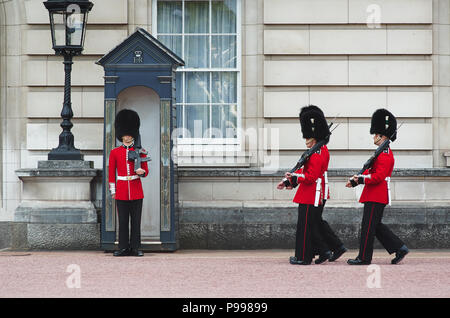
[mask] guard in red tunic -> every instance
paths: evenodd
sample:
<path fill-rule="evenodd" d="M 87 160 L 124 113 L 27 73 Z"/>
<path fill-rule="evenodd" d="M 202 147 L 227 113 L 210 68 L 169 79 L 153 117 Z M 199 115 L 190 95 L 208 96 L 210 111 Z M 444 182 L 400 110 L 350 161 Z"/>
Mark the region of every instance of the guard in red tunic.
<path fill-rule="evenodd" d="M 290 258 L 290 263 L 296 265 L 307 265 L 311 264 L 313 256 L 313 249 L 318 250 L 320 254 L 330 254 L 317 228 L 319 212 L 318 208 L 322 201 L 321 188 L 322 182 L 321 177 L 322 173 L 323 161 L 320 150 L 312 155 L 302 168 L 292 173 L 286 173 L 285 176 L 290 182 L 293 187 L 290 186 L 286 189 L 291 189 L 297 185 L 300 185 L 292 202 L 299 203 L 298 214 L 298 219 L 295 243 L 295 256 Z M 321 111 L 317 111 L 313 106 L 303 107 L 300 113 L 300 122 L 303 136 L 306 140 L 306 146 L 311 149 L 317 141 L 324 140 L 329 133 L 329 129 L 326 120 Z M 281 181 L 276 188 L 283 189 L 286 185 Z"/>
<path fill-rule="evenodd" d="M 326 245 L 328 246 L 332 253 L 332 255 L 325 254 L 321 256 L 319 252 L 319 257 L 314 263 L 319 264 L 327 260 L 331 262 L 335 261 L 347 251 L 343 243 L 331 228 L 327 221 L 325 221 L 322 217 L 323 212 L 326 202 L 330 197 L 329 189 L 328 184 L 328 169 L 330 157 L 329 150 L 325 144 L 321 149 L 321 154 L 323 162 L 322 170 L 321 174 L 322 184 L 322 203 L 319 207 L 318 211 L 319 215 L 318 220 L 318 229 L 321 234 Z"/>
<path fill-rule="evenodd" d="M 349 259 L 347 264 L 354 265 L 364 265 L 370 264 L 372 259 L 374 238 L 376 237 L 387 251 L 391 254 L 396 253 L 396 257 L 391 262 L 393 265 L 399 263 L 409 251 L 404 242 L 395 235 L 386 225 L 382 223 L 382 219 L 385 206 L 390 203 L 390 180 L 394 166 L 394 157 L 391 149 L 387 147 L 375 160 L 372 167 L 359 176 L 356 175 L 351 178 L 358 184 L 363 184 L 364 188 L 359 202 L 364 203 L 364 211 L 361 229 L 360 245 L 358 257 L 355 259 Z M 370 133 L 374 135 L 374 144 L 379 146 L 387 139 L 396 140 L 397 122 L 395 116 L 385 109 L 379 109 L 374 113 L 372 117 Z M 352 187 L 350 179 L 345 186 Z"/>
<path fill-rule="evenodd" d="M 141 182 L 141 178 L 148 175 L 148 166 L 146 161 L 141 162 L 141 167 L 134 168 L 134 160 L 129 160 L 137 155 L 142 158 L 146 158 L 145 151 L 136 155 L 135 141 L 140 142 L 139 134 L 140 120 L 138 115 L 134 110 L 123 109 L 116 115 L 115 124 L 116 138 L 124 144 L 116 148 L 111 151 L 109 159 L 109 182 L 112 198 L 116 200 L 118 212 L 119 226 L 119 250 L 114 253 L 114 256 L 143 256 L 143 252 L 139 250 L 141 242 L 141 226 L 142 204 L 144 196 Z M 131 218 L 131 237 L 129 237 L 129 226 Z"/>
<path fill-rule="evenodd" d="M 327 260 L 331 262 L 335 261 L 347 251 L 343 243 L 331 228 L 327 221 L 322 218 L 322 216 L 326 201 L 330 198 L 330 195 L 328 183 L 328 169 L 330 158 L 330 154 L 326 144 L 329 142 L 327 139 L 325 144 L 321 147 L 320 152 L 322 159 L 322 166 L 321 177 L 322 182 L 321 187 L 321 202 L 323 203 L 318 206 L 318 229 L 328 249 L 322 255 L 319 250 L 315 249 L 315 255 L 319 255 L 319 258 L 315 260 L 315 264 L 321 264 Z M 309 109 L 313 109 L 320 113 L 324 116 L 322 110 L 318 107 L 310 104 Z"/>

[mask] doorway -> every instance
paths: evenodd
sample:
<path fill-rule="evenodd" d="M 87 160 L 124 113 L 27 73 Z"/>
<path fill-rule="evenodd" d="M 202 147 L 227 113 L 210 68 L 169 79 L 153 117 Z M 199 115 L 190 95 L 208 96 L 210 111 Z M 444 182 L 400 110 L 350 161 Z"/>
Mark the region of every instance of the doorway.
<path fill-rule="evenodd" d="M 131 109 L 137 112 L 140 118 L 140 131 L 142 143 L 142 148 L 146 150 L 151 159 L 148 163 L 149 173 L 147 177 L 142 179 L 142 183 L 144 195 L 143 204 L 141 226 L 141 237 L 142 245 L 155 243 L 160 241 L 160 192 L 161 175 L 160 170 L 160 135 L 161 131 L 160 122 L 160 98 L 156 92 L 150 88 L 142 86 L 134 86 L 124 90 L 118 95 L 116 113 L 123 109 Z M 116 146 L 120 146 L 120 142 L 116 139 Z"/>

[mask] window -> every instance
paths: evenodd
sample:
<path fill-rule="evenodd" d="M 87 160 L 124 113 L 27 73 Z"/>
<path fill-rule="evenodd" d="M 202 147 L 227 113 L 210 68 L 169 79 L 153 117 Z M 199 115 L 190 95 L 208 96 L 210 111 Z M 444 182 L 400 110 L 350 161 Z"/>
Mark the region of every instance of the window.
<path fill-rule="evenodd" d="M 183 143 L 238 143 L 238 128 L 240 124 L 239 112 L 241 79 L 240 68 L 240 27 L 239 0 L 170 1 L 166 0 L 156 0 L 153 5 L 156 12 L 156 25 L 154 26 L 156 37 L 185 61 L 186 66 L 177 70 L 177 127 L 184 128 L 179 140 Z"/>

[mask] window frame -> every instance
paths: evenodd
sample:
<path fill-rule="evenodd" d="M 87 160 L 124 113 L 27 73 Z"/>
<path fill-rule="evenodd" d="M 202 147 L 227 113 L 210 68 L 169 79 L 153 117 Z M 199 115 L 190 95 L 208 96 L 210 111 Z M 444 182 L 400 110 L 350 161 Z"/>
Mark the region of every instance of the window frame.
<path fill-rule="evenodd" d="M 208 72 L 210 77 L 210 91 L 212 92 L 211 87 L 212 83 L 211 78 L 213 72 L 229 72 L 236 73 L 237 99 L 236 103 L 237 113 L 237 125 L 236 138 L 177 138 L 178 145 L 209 145 L 213 146 L 224 145 L 234 145 L 239 149 L 242 144 L 242 57 L 242 26 L 241 22 L 242 12 L 242 0 L 236 0 L 236 34 L 232 33 L 220 33 L 216 35 L 236 35 L 236 68 L 199 68 L 179 67 L 176 72 L 185 74 L 189 72 Z M 157 9 L 157 2 L 162 0 L 152 0 L 152 34 L 156 39 L 160 35 L 157 28 L 158 24 Z M 184 21 L 185 17 L 183 14 L 182 21 L 182 33 L 177 35 L 182 35 L 182 45 L 183 59 L 185 49 L 184 45 L 184 41 L 186 34 L 184 33 L 185 29 Z M 209 23 L 209 33 L 200 33 L 195 35 L 205 35 L 209 36 L 209 47 L 211 48 L 212 37 L 209 35 L 215 35 L 212 31 L 212 24 Z M 211 11 L 213 0 L 208 0 L 209 6 L 209 16 L 210 22 L 212 18 Z M 183 103 L 180 104 L 186 105 L 186 95 L 183 87 Z M 182 2 L 183 12 L 186 0 L 176 0 Z M 211 108 L 215 103 L 210 100 L 208 104 Z M 210 111 L 210 121 L 212 124 L 212 111 Z M 211 49 L 209 53 L 211 62 Z M 207 103 L 196 103 L 196 105 L 201 104 Z M 224 105 L 233 105 L 231 104 L 221 104 Z M 186 110 L 183 106 L 183 112 Z M 185 118 L 184 113 L 182 118 Z M 163 33 L 162 35 L 169 35 Z M 179 104 L 177 100 L 177 106 Z"/>

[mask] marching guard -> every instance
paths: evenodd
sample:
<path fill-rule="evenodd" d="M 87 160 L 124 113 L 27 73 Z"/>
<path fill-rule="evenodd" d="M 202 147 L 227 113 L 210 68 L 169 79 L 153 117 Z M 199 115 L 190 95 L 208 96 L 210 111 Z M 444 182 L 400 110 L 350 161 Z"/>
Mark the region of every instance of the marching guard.
<path fill-rule="evenodd" d="M 135 111 L 127 109 L 123 109 L 116 115 L 115 124 L 116 137 L 123 144 L 112 150 L 109 159 L 109 185 L 112 198 L 116 200 L 118 213 L 119 225 L 119 250 L 114 252 L 114 256 L 143 256 L 143 252 L 139 250 L 141 242 L 141 226 L 142 204 L 144 196 L 141 182 L 141 178 L 147 176 L 149 172 L 147 162 L 143 160 L 140 167 L 135 168 L 134 161 L 130 160 L 135 149 L 135 142 L 139 137 L 140 119 L 138 115 Z M 136 154 L 142 158 L 146 158 L 145 151 Z M 131 237 L 128 229 L 131 218 Z"/>
<path fill-rule="evenodd" d="M 370 168 L 366 170 L 360 175 L 354 175 L 345 186 L 349 188 L 360 184 L 365 185 L 359 201 L 364 204 L 364 211 L 362 220 L 359 253 L 356 259 L 349 259 L 347 263 L 351 265 L 366 265 L 371 264 L 372 259 L 374 238 L 376 237 L 387 251 L 390 254 L 396 253 L 395 258 L 391 262 L 393 265 L 399 263 L 409 251 L 404 242 L 393 233 L 386 225 L 382 223 L 382 219 L 385 206 L 390 203 L 391 199 L 390 194 L 390 179 L 394 166 L 394 155 L 387 142 L 383 148 L 382 144 L 387 141 L 395 141 L 397 136 L 397 121 L 394 115 L 385 109 L 379 109 L 372 115 L 370 133 L 374 135 L 374 144 L 381 147 L 379 155 L 374 158 L 373 163 Z"/>
<path fill-rule="evenodd" d="M 319 205 L 318 210 L 318 229 L 325 243 L 329 248 L 331 252 L 330 254 L 326 253 L 321 255 L 319 254 L 319 258 L 315 262 L 317 265 L 327 260 L 331 262 L 335 261 L 343 255 L 347 250 L 343 243 L 331 228 L 328 222 L 324 220 L 322 216 L 323 212 L 326 202 L 330 197 L 328 182 L 328 169 L 330 158 L 330 154 L 326 144 L 324 144 L 320 150 L 320 154 L 322 158 L 323 163 L 321 175 L 322 183 L 321 187 L 322 191 L 322 204 Z M 315 106 L 309 106 L 315 108 L 318 112 L 322 112 L 321 109 Z"/>
<path fill-rule="evenodd" d="M 295 256 L 290 257 L 290 263 L 294 265 L 307 265 L 311 264 L 314 254 L 314 250 L 317 250 L 322 257 L 329 257 L 330 253 L 318 230 L 319 205 L 322 203 L 321 178 L 323 161 L 319 150 L 311 155 L 302 168 L 292 173 L 287 172 L 285 176 L 290 185 L 286 185 L 283 181 L 278 184 L 277 188 L 281 190 L 284 188 L 291 189 L 300 185 L 292 202 L 299 203 L 298 212 L 298 218 L 295 245 Z M 317 111 L 315 106 L 302 107 L 300 114 L 300 121 L 303 137 L 306 141 L 307 148 L 312 148 L 317 142 L 325 139 L 330 133 L 326 120 L 321 111 Z"/>

